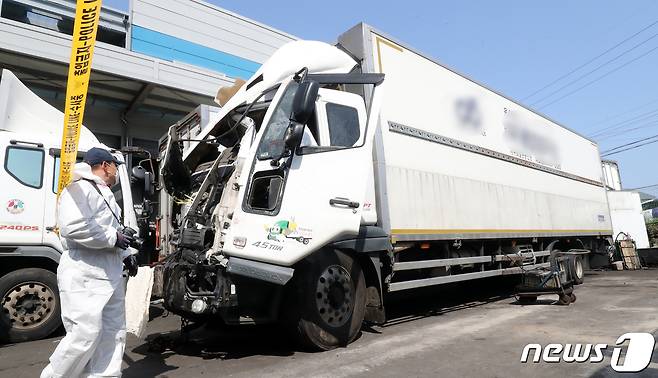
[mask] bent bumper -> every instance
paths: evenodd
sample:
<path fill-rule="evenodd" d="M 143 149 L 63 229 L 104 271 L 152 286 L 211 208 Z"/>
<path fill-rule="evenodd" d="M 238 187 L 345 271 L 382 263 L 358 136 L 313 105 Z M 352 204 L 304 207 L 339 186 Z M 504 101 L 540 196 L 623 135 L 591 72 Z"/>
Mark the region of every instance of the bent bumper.
<path fill-rule="evenodd" d="M 276 320 L 282 289 L 292 278 L 294 269 L 229 256 L 227 267 L 221 265 L 193 264 L 182 260 L 172 261 L 165 266 L 163 278 L 164 296 L 164 305 L 166 309 L 187 319 L 197 319 L 215 316 L 222 318 L 228 324 L 268 322 Z"/>
<path fill-rule="evenodd" d="M 292 277 L 295 269 L 259 262 L 233 257 L 231 257 L 227 266 L 227 272 L 233 274 L 255 279 L 280 285 L 285 285 Z"/>

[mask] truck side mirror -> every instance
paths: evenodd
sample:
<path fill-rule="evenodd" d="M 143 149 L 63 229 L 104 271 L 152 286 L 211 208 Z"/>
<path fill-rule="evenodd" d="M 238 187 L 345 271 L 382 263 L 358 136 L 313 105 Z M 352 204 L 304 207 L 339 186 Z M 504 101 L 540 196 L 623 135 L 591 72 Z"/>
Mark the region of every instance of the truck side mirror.
<path fill-rule="evenodd" d="M 316 101 L 319 89 L 319 83 L 315 81 L 304 81 L 299 86 L 293 99 L 291 119 L 302 125 L 306 124 L 312 115 L 315 109 L 315 101 Z"/>
<path fill-rule="evenodd" d="M 286 150 L 292 151 L 298 146 L 299 146 L 302 140 L 304 131 L 304 124 L 292 121 L 286 130 L 284 137 L 284 141 Z"/>
<path fill-rule="evenodd" d="M 305 81 L 300 83 L 293 99 L 292 108 L 292 113 L 290 117 L 290 123 L 284 134 L 284 141 L 285 149 L 279 156 L 272 159 L 273 166 L 278 166 L 279 160 L 289 152 L 295 150 L 301 143 L 305 125 L 313 114 L 315 110 L 315 102 L 317 98 L 319 87 L 318 82 L 312 81 Z"/>

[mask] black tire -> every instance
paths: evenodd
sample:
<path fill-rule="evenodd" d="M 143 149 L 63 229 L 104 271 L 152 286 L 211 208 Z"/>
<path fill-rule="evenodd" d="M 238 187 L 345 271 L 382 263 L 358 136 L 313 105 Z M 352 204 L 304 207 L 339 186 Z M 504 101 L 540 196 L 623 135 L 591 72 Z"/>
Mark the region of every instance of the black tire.
<path fill-rule="evenodd" d="M 571 293 L 570 296 L 570 301 L 571 303 L 575 303 L 577 299 L 576 295 L 573 293 Z"/>
<path fill-rule="evenodd" d="M 571 259 L 573 281 L 575 285 L 579 285 L 583 283 L 584 281 L 584 271 L 583 266 L 582 257 L 578 255 L 576 255 Z"/>
<path fill-rule="evenodd" d="M 61 308 L 56 274 L 48 270 L 37 268 L 28 268 L 14 271 L 0 277 L 0 341 L 13 343 L 41 339 L 48 336 L 61 326 Z"/>
<path fill-rule="evenodd" d="M 564 295 L 560 295 L 560 296 L 557 303 L 560 305 L 564 305 L 567 306 L 572 302 L 570 294 L 566 294 Z"/>
<path fill-rule="evenodd" d="M 358 262 L 346 253 L 335 250 L 320 250 L 309 258 L 297 280 L 297 292 L 300 296 L 296 328 L 301 344 L 308 349 L 325 351 L 341 346 L 346 346 L 357 338 L 360 332 L 365 313 L 365 296 L 366 290 L 364 274 Z"/>

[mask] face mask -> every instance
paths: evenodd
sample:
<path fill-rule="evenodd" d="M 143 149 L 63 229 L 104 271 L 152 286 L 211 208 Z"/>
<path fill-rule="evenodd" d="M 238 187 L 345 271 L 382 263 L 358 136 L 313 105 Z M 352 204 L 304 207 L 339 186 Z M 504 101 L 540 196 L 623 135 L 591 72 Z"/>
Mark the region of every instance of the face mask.
<path fill-rule="evenodd" d="M 114 178 L 115 178 L 115 182 L 113 186 L 119 185 L 120 181 L 120 176 L 118 171 L 118 167 L 117 166 L 117 170 L 116 170 Z"/>
<path fill-rule="evenodd" d="M 118 171 L 118 167 L 117 167 L 114 174 L 114 175 L 109 176 L 112 177 L 114 179 L 112 184 L 109 184 L 108 182 L 108 186 L 112 187 L 118 185 L 120 180 L 119 177 L 120 177 Z"/>

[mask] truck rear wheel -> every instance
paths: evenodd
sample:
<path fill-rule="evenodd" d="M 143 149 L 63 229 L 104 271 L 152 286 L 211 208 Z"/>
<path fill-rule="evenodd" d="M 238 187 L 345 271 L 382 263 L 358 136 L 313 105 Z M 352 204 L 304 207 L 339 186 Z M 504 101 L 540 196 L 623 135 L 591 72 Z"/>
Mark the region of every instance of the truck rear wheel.
<path fill-rule="evenodd" d="M 343 252 L 331 250 L 322 250 L 312 256 L 299 282 L 301 291 L 300 312 L 297 328 L 302 344 L 312 349 L 321 350 L 328 350 L 341 346 L 345 346 L 355 340 L 360 332 L 365 312 L 365 279 L 361 268 L 357 261 Z"/>
<path fill-rule="evenodd" d="M 21 342 L 44 338 L 56 330 L 61 324 L 59 296 L 56 275 L 52 272 L 44 269 L 34 268 L 17 270 L 0 277 L 0 341 L 7 342 Z"/>
<path fill-rule="evenodd" d="M 574 284 L 579 285 L 583 283 L 584 281 L 584 271 L 583 266 L 582 257 L 578 255 L 576 255 L 571 259 Z"/>

